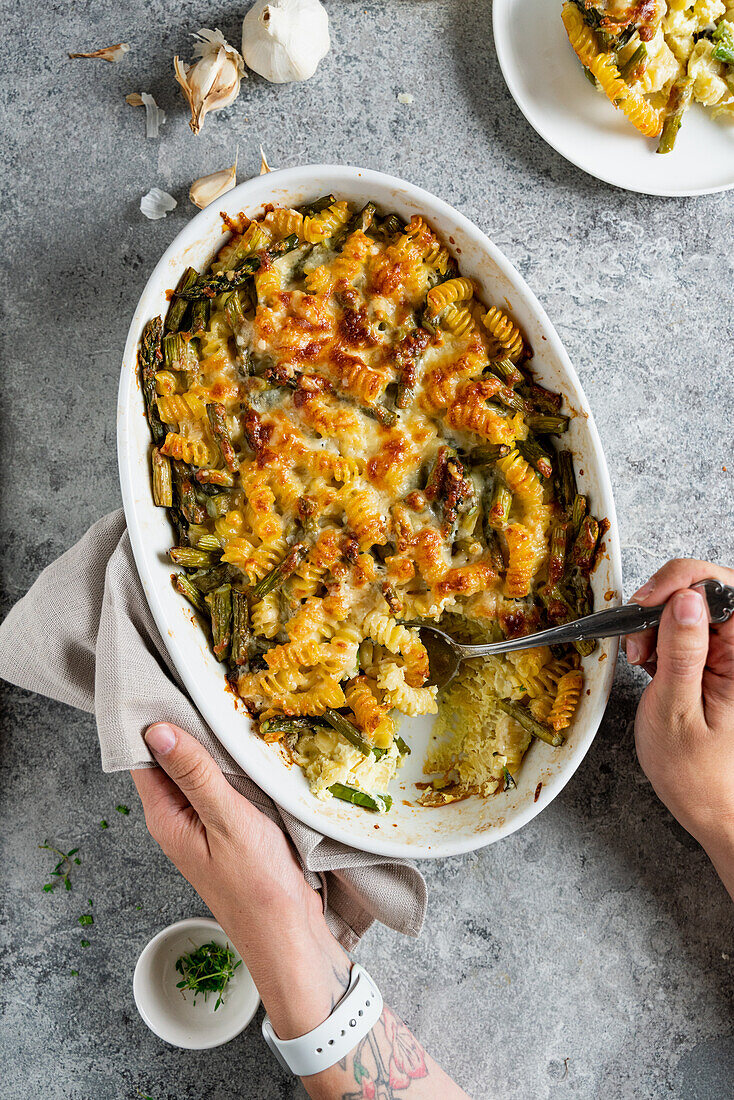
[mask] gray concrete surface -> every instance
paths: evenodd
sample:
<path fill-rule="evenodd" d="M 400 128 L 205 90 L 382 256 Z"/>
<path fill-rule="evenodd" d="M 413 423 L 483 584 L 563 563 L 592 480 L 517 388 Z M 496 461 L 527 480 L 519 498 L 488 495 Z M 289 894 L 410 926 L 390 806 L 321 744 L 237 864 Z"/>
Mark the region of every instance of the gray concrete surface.
<path fill-rule="evenodd" d="M 273 166 L 330 160 L 387 169 L 442 195 L 481 226 L 520 269 L 547 308 L 580 372 L 605 445 L 616 494 L 628 594 L 671 554 L 732 561 L 733 193 L 684 201 L 646 198 L 608 188 L 563 162 L 526 124 L 505 88 L 493 50 L 489 0 L 331 0 L 333 51 L 311 83 L 279 87 L 251 78 L 238 101 L 192 137 L 170 67 L 173 52 L 187 52 L 187 32 L 218 25 L 238 42 L 241 4 L 93 0 L 83 5 L 3 0 L 2 287 L 2 606 L 5 611 L 46 565 L 119 500 L 114 437 L 117 373 L 130 316 L 152 265 L 193 212 L 186 197 L 191 179 L 240 159 L 240 178 L 257 173 L 261 141 Z M 365 937 L 357 954 L 427 1045 L 474 1097 L 504 1100 L 674 1098 L 716 1100 L 734 1093 L 733 908 L 704 856 L 657 801 L 634 758 L 631 722 L 644 677 L 621 666 L 604 726 L 582 768 L 562 796 L 521 833 L 473 856 L 426 865 L 431 905 L 422 938 L 408 943 L 378 926 Z M 197 1055 L 165 1047 L 138 1020 L 130 980 L 137 952 L 158 927 L 204 908 L 149 838 L 128 776 L 100 774 L 92 719 L 18 690 L 7 690 L 2 710 L 2 868 L 0 1096 L 27 1098 L 273 1100 L 302 1094 L 266 1054 L 255 1026 L 226 1048 Z M 49 860 L 35 846 L 47 837 L 79 848 L 83 859 L 71 894 L 43 895 Z M 170 115 L 160 141 L 145 141 L 142 113 L 124 104 L 126 92 L 150 89 Z M 164 222 L 148 223 L 138 211 L 139 197 L 155 183 L 175 193 L 180 205 Z M 124 40 L 134 48 L 121 65 L 66 60 L 66 52 Z M 77 917 L 89 896 L 97 918 L 84 951 Z M 133 807 L 128 818 L 114 812 L 119 801 Z M 416 98 L 408 107 L 396 99 L 405 90 Z"/>

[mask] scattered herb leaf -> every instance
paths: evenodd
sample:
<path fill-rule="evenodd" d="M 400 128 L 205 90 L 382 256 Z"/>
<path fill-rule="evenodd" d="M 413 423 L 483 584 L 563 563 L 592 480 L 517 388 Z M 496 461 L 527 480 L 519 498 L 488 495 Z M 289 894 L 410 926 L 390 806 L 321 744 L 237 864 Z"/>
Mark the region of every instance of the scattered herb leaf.
<path fill-rule="evenodd" d="M 102 829 L 106 829 L 110 827 L 109 826 L 107 820 L 103 819 L 100 822 L 100 826 Z"/>
<path fill-rule="evenodd" d="M 78 970 L 74 969 L 73 968 L 70 972 L 71 976 L 78 976 L 79 974 Z"/>
<path fill-rule="evenodd" d="M 66 853 L 47 842 L 41 845 L 38 845 L 38 849 L 51 851 L 60 857 L 52 871 L 51 875 L 61 879 L 67 891 L 72 889 L 70 874 L 72 868 L 72 864 L 80 865 L 81 861 L 78 857 L 74 858 L 79 849 L 75 848 Z M 43 892 L 53 892 L 57 883 L 49 882 L 43 886 Z"/>
<path fill-rule="evenodd" d="M 121 804 L 116 806 L 116 811 L 124 815 L 129 815 L 130 811 L 129 807 L 123 804 Z"/>
<path fill-rule="evenodd" d="M 82 948 L 86 948 L 90 946 L 90 941 L 89 941 L 85 939 L 80 939 L 80 944 Z"/>
<path fill-rule="evenodd" d="M 205 1002 L 209 992 L 216 992 L 218 996 L 214 1007 L 216 1011 L 222 1002 L 226 987 L 234 972 L 241 963 L 241 959 L 235 960 L 234 953 L 228 945 L 223 946 L 211 940 L 197 948 L 191 953 L 180 957 L 176 963 L 176 970 L 183 975 L 183 980 L 177 983 L 177 988 L 193 990 L 195 995 L 193 1004 L 196 1004 L 196 994 L 203 992 Z"/>
<path fill-rule="evenodd" d="M 83 926 L 92 925 L 94 922 L 92 914 L 84 914 L 78 917 L 78 923 Z"/>

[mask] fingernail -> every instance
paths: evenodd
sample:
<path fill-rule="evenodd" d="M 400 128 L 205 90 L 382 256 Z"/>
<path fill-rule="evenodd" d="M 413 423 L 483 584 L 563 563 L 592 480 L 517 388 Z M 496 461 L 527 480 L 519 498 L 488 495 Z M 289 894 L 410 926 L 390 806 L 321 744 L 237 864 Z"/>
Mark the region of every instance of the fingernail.
<path fill-rule="evenodd" d="M 151 751 L 157 755 L 165 755 L 173 749 L 176 741 L 176 736 L 172 727 L 164 723 L 157 723 L 147 729 L 144 736 L 147 744 Z"/>
<path fill-rule="evenodd" d="M 691 590 L 677 593 L 673 600 L 673 613 L 677 622 L 682 625 L 694 625 L 700 622 L 704 612 L 703 600 L 700 594 Z"/>
<path fill-rule="evenodd" d="M 651 594 L 655 585 L 654 579 L 650 579 L 631 596 L 631 601 L 644 600 Z"/>
<path fill-rule="evenodd" d="M 639 663 L 641 653 L 641 649 L 638 641 L 631 637 L 627 639 L 625 650 L 628 663 L 634 665 Z"/>

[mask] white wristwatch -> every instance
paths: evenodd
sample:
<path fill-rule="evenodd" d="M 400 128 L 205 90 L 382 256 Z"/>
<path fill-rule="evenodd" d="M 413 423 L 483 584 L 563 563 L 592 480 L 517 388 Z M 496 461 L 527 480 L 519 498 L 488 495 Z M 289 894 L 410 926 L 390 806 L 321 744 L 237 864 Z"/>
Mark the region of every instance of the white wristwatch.
<path fill-rule="evenodd" d="M 382 996 L 369 974 L 359 964 L 353 963 L 348 989 L 325 1022 L 305 1035 L 289 1040 L 281 1040 L 275 1033 L 268 1017 L 264 1018 L 262 1026 L 263 1037 L 283 1069 L 300 1077 L 314 1074 L 328 1068 L 344 1058 L 371 1029 L 380 1017 L 383 1006 Z"/>

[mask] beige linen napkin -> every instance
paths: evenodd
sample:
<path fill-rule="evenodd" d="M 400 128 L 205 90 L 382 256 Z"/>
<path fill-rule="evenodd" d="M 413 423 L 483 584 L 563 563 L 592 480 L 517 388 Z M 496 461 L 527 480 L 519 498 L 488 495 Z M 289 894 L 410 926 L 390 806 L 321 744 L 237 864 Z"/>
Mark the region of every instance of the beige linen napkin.
<path fill-rule="evenodd" d="M 375 919 L 402 933 L 415 936 L 420 932 L 426 908 L 426 884 L 420 872 L 408 862 L 368 854 L 328 839 L 284 811 L 259 789 L 224 750 L 188 697 L 171 662 L 150 611 L 136 570 L 122 510 L 100 519 L 78 543 L 43 571 L 28 593 L 14 606 L 0 628 L 0 678 L 96 715 L 103 770 L 107 772 L 154 765 L 142 737 L 143 730 L 155 720 L 171 721 L 195 735 L 221 766 L 231 784 L 285 830 L 297 850 L 308 882 L 322 891 L 329 927 L 345 948 L 351 949 Z"/>

